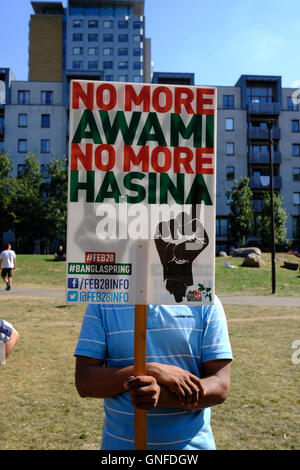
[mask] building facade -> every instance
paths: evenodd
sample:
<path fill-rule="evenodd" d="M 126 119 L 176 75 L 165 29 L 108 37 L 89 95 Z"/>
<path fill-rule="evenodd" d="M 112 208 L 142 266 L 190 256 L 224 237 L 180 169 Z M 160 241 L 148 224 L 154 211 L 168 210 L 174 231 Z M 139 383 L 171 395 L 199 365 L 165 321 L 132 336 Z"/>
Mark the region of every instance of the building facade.
<path fill-rule="evenodd" d="M 261 213 L 264 193 L 270 190 L 269 137 L 268 122 L 272 121 L 272 134 L 273 146 L 272 150 L 274 191 L 282 196 L 284 207 L 288 216 L 287 223 L 287 238 L 299 245 L 300 195 L 300 109 L 292 95 L 298 90 L 281 87 L 281 76 L 264 76 L 242 75 L 234 87 L 218 87 L 218 126 L 217 161 L 217 250 L 229 248 L 228 238 L 228 218 L 230 210 L 230 202 L 226 196 L 227 190 L 232 188 L 235 180 L 247 175 L 250 179 L 250 186 L 253 196 L 254 224 L 254 233 L 247 242 L 258 244 L 255 235 L 255 218 Z"/>

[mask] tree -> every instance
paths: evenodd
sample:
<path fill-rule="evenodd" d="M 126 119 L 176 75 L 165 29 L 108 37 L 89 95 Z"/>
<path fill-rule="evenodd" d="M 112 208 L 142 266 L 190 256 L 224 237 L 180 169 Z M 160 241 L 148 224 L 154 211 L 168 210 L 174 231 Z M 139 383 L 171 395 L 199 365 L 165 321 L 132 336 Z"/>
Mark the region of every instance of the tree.
<path fill-rule="evenodd" d="M 231 190 L 227 191 L 227 195 L 230 199 L 230 213 L 229 217 L 230 233 L 230 239 L 233 244 L 239 247 L 243 246 L 251 231 L 253 215 L 252 204 L 252 193 L 249 184 L 249 177 L 242 177 L 240 181 L 234 180 L 234 185 Z"/>
<path fill-rule="evenodd" d="M 47 226 L 47 236 L 51 238 L 55 237 L 62 238 L 66 235 L 67 211 L 68 174 L 67 163 L 67 158 L 59 159 L 54 155 L 47 166 L 47 181 L 43 186 L 45 205 L 45 222 Z"/>
<path fill-rule="evenodd" d="M 281 195 L 274 193 L 273 197 L 274 203 L 274 220 L 275 242 L 275 246 L 283 246 L 289 243 L 289 242 L 286 236 L 287 232 L 286 225 L 287 215 L 285 209 L 284 209 Z M 271 238 L 271 201 L 270 194 L 266 193 L 264 196 L 264 202 L 261 215 L 257 218 L 257 235 L 261 238 L 263 245 L 267 248 L 271 248 L 270 244 Z"/>
<path fill-rule="evenodd" d="M 13 196 L 15 189 L 14 179 L 12 178 L 11 173 L 13 165 L 12 162 L 11 157 L 7 154 L 0 152 L 0 209 L 0 238 L 2 237 L 2 233 L 12 228 L 14 223 L 14 217 L 12 209 L 12 204 Z"/>
<path fill-rule="evenodd" d="M 40 165 L 37 158 L 33 153 L 26 156 L 25 163 L 25 169 L 15 180 L 16 191 L 13 196 L 13 201 L 14 229 L 17 238 L 22 237 L 23 241 L 28 241 L 28 246 L 22 250 L 32 252 L 33 248 L 33 240 L 43 236 L 44 226 L 44 214 L 43 199 L 41 189 L 41 184 L 42 178 L 40 169 Z"/>

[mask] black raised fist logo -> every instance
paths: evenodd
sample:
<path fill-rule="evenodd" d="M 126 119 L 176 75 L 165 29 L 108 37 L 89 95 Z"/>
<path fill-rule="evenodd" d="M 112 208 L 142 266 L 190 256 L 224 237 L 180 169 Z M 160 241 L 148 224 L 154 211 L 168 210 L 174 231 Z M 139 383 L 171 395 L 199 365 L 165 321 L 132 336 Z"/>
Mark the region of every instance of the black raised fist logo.
<path fill-rule="evenodd" d="M 203 226 L 199 220 L 195 218 L 192 219 L 189 215 L 183 212 L 174 219 L 167 222 L 159 222 L 155 236 L 155 244 L 163 267 L 164 275 L 164 279 L 166 282 L 166 288 L 178 303 L 182 301 L 186 294 L 187 287 L 193 284 L 192 264 L 195 259 L 207 246 L 209 242 L 208 236 Z"/>

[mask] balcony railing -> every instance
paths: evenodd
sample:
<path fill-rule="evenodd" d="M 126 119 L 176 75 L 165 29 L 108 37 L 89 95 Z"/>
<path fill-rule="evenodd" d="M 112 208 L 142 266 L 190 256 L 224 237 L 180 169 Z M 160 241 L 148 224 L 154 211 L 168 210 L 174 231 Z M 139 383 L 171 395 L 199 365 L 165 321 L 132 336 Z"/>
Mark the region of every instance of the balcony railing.
<path fill-rule="evenodd" d="M 268 140 L 269 138 L 269 133 L 268 129 L 262 128 L 257 128 L 253 127 L 248 129 L 248 138 L 254 140 Z M 281 137 L 281 129 L 278 127 L 273 127 L 272 132 L 272 138 L 278 141 Z"/>
<path fill-rule="evenodd" d="M 270 177 L 268 176 L 251 176 L 250 179 L 250 188 L 253 189 L 269 189 L 270 187 Z M 281 189 L 281 177 L 279 176 L 274 176 L 273 179 L 273 183 L 274 189 Z"/>
<path fill-rule="evenodd" d="M 276 115 L 280 114 L 280 103 L 248 103 L 248 107 L 247 109 L 249 114 L 259 114 Z"/>
<path fill-rule="evenodd" d="M 269 154 L 268 152 L 264 152 L 250 151 L 249 154 L 249 163 L 252 164 L 269 164 Z M 274 151 L 272 157 L 273 164 L 281 164 L 281 152 L 279 151 Z"/>

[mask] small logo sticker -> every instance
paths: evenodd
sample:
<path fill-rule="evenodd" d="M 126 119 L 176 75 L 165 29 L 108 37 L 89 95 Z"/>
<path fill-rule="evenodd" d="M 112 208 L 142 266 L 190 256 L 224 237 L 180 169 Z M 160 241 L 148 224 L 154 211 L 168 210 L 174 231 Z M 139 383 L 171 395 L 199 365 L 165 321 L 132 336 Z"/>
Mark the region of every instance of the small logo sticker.
<path fill-rule="evenodd" d="M 78 278 L 68 278 L 68 288 L 73 289 L 77 289 L 79 286 L 79 282 Z"/>
<path fill-rule="evenodd" d="M 68 291 L 67 296 L 67 301 L 72 302 L 77 302 L 78 300 L 78 292 L 76 292 Z"/>

